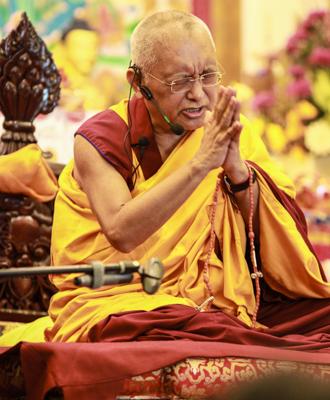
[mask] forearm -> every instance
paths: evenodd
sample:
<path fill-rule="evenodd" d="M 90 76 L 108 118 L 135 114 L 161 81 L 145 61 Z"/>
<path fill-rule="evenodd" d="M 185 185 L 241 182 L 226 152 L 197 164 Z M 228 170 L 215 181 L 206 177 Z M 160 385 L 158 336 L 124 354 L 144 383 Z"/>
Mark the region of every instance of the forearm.
<path fill-rule="evenodd" d="M 111 243 L 116 247 L 124 252 L 129 252 L 142 243 L 162 226 L 188 198 L 207 174 L 209 170 L 196 161 L 192 160 L 191 162 L 182 167 L 145 193 L 125 203 L 112 221 L 110 228 L 107 235 Z"/>
<path fill-rule="evenodd" d="M 250 199 L 249 188 L 236 193 L 234 195 L 235 200 L 245 223 L 247 231 L 248 229 L 250 210 Z M 253 185 L 253 230 L 255 234 L 256 241 L 258 241 L 259 235 L 259 215 L 258 210 L 259 192 L 259 188 L 257 180 Z M 248 171 L 246 166 L 242 165 L 241 167 L 229 174 L 227 174 L 233 184 L 242 182 L 248 179 Z"/>
<path fill-rule="evenodd" d="M 247 231 L 248 229 L 249 218 L 250 208 L 250 204 L 249 189 L 235 194 L 235 198 L 246 226 Z M 255 236 L 257 242 L 259 238 L 259 215 L 258 211 L 259 189 L 258 184 L 256 181 L 253 185 L 253 195 L 254 199 L 253 210 L 253 229 Z"/>

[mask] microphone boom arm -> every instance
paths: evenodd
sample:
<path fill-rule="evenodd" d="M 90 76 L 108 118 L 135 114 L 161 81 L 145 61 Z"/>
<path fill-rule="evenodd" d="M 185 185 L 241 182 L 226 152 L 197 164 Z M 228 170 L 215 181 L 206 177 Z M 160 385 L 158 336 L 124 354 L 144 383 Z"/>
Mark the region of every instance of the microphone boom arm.
<path fill-rule="evenodd" d="M 133 273 L 138 272 L 141 277 L 143 288 L 147 293 L 152 294 L 158 290 L 164 273 L 164 267 L 158 258 L 151 258 L 144 268 L 138 261 L 124 261 L 114 264 L 103 264 L 97 261 L 92 262 L 89 264 L 61 266 L 57 267 L 42 266 L 38 267 L 28 267 L 0 269 L 0 278 L 10 278 L 32 276 L 41 275 L 79 273 L 85 274 L 75 278 L 74 283 L 78 286 L 84 286 L 96 288 L 106 285 L 124 283 L 129 283 L 133 278 Z"/>

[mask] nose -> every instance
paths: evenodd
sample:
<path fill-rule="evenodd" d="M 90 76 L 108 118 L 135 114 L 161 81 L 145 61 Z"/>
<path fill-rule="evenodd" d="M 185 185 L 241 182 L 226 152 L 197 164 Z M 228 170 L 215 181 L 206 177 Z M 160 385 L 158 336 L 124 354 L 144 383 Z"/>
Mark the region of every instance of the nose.
<path fill-rule="evenodd" d="M 202 82 L 200 78 L 198 78 L 191 82 L 191 87 L 187 93 L 187 97 L 191 100 L 199 101 L 204 95 L 204 88 Z"/>

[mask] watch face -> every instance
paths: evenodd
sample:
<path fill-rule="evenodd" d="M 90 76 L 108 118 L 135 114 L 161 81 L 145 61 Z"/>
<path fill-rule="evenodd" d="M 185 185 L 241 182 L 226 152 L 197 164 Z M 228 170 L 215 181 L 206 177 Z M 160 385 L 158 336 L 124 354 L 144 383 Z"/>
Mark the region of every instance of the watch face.
<path fill-rule="evenodd" d="M 248 177 L 246 181 L 236 184 L 231 183 L 230 179 L 225 175 L 224 176 L 224 181 L 227 189 L 229 193 L 234 194 L 241 191 L 246 190 L 250 185 L 250 176 Z M 256 179 L 256 174 L 254 170 L 252 170 L 252 182 L 254 183 Z"/>
<path fill-rule="evenodd" d="M 224 182 L 227 189 L 229 193 L 233 194 L 232 187 L 231 189 L 231 184 L 228 177 L 225 174 L 224 176 Z"/>

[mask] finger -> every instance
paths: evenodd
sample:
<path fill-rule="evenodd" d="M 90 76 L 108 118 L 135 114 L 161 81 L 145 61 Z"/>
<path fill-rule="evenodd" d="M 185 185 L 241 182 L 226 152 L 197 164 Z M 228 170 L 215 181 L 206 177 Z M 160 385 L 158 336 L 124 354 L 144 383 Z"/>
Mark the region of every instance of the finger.
<path fill-rule="evenodd" d="M 228 128 L 221 131 L 217 136 L 217 142 L 222 143 L 227 142 L 231 142 L 233 138 L 233 137 L 239 128 L 239 126 L 240 124 L 235 122 L 234 125 L 232 125 Z"/>
<path fill-rule="evenodd" d="M 240 104 L 237 99 L 236 97 L 237 93 L 235 89 L 229 86 L 227 89 L 228 90 L 230 95 L 235 98 L 235 101 L 236 99 L 238 109 L 237 109 L 232 121 L 232 124 L 235 120 L 239 120 L 240 110 Z"/>
<path fill-rule="evenodd" d="M 234 120 L 232 121 L 240 121 L 240 107 L 241 107 L 239 102 L 237 101 L 235 114 L 234 115 Z"/>
<path fill-rule="evenodd" d="M 231 124 L 236 111 L 237 103 L 237 102 L 234 97 L 232 97 L 229 102 L 226 108 L 221 116 L 218 120 L 219 127 L 220 129 L 224 129 L 228 128 Z"/>
<path fill-rule="evenodd" d="M 242 131 L 243 127 L 244 126 L 237 121 L 235 121 L 231 128 L 230 127 L 231 131 L 230 133 L 232 141 L 238 143 L 239 141 L 240 135 Z"/>
<path fill-rule="evenodd" d="M 232 124 L 236 121 L 240 122 L 240 104 L 236 99 L 235 110 L 231 123 Z"/>
<path fill-rule="evenodd" d="M 213 114 L 212 112 L 207 110 L 205 114 L 204 124 L 206 124 L 211 123 L 211 122 L 213 119 Z"/>
<path fill-rule="evenodd" d="M 235 89 L 229 86 L 228 85 L 227 90 L 230 91 L 231 95 L 236 97 L 236 93 L 237 94 Z"/>
<path fill-rule="evenodd" d="M 218 99 L 218 101 L 216 105 L 214 113 L 216 119 L 220 120 L 226 109 L 227 108 L 230 101 L 233 96 L 233 94 L 231 90 L 226 88 L 223 88 Z"/>

